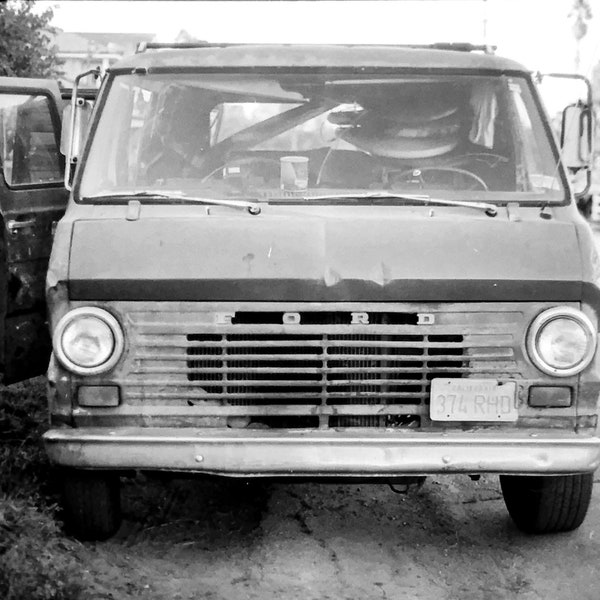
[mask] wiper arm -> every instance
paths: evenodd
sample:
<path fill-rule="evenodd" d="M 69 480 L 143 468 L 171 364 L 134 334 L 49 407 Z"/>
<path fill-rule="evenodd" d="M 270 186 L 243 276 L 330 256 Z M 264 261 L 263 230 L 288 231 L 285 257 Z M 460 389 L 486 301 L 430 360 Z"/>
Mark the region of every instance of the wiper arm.
<path fill-rule="evenodd" d="M 234 200 L 211 198 L 192 196 L 187 195 L 182 192 L 170 192 L 168 197 L 174 197 L 188 201 L 214 205 L 220 205 L 241 208 L 246 208 L 251 214 L 256 215 L 260 214 L 261 209 L 257 201 L 243 200 Z"/>
<path fill-rule="evenodd" d="M 417 194 L 400 194 L 385 192 L 372 192 L 363 194 L 332 194 L 316 196 L 306 196 L 301 198 L 306 201 L 319 200 L 331 201 L 349 199 L 354 200 L 367 199 L 365 200 L 391 199 L 435 205 L 458 206 L 474 208 L 482 210 L 489 216 L 496 216 L 498 211 L 496 205 L 488 203 L 433 198 L 427 195 Z"/>
<path fill-rule="evenodd" d="M 163 200 L 172 200 L 174 199 L 205 204 L 229 206 L 240 208 L 246 208 L 251 214 L 255 215 L 260 214 L 261 210 L 258 202 L 247 200 L 234 200 L 210 198 L 186 195 L 181 190 L 175 190 L 155 192 L 146 190 L 137 192 L 105 194 L 87 197 L 86 200 L 115 200 L 113 199 L 134 200 L 140 198 Z"/>

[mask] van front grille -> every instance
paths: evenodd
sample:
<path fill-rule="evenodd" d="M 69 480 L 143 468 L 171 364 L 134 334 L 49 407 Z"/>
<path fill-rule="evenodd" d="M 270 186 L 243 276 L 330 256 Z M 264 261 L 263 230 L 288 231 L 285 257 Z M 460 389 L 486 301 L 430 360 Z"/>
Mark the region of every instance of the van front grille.
<path fill-rule="evenodd" d="M 198 416 L 214 418 L 230 426 L 276 428 L 347 428 L 351 427 L 416 428 L 429 424 L 428 411 L 430 384 L 433 378 L 477 378 L 514 379 L 519 377 L 522 364 L 516 339 L 522 327 L 523 313 L 513 310 L 503 312 L 456 310 L 438 311 L 432 324 L 417 325 L 407 310 L 399 310 L 396 318 L 378 315 L 375 306 L 360 307 L 369 313 L 369 325 L 353 324 L 343 316 L 343 308 L 317 310 L 311 305 L 302 309 L 302 323 L 282 324 L 282 310 L 252 310 L 245 308 L 239 321 L 216 325 L 210 312 L 178 314 L 174 312 L 132 315 L 135 331 L 135 344 L 131 371 L 123 388 L 124 402 L 131 405 L 146 404 L 148 412 L 157 406 L 184 407 Z M 305 320 L 304 316 L 311 310 L 315 313 Z"/>

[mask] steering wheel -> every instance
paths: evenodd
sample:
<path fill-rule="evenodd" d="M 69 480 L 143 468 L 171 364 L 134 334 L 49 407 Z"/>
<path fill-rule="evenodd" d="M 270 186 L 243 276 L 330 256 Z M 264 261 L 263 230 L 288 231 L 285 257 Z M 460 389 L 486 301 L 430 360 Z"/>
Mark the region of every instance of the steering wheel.
<path fill-rule="evenodd" d="M 476 174 L 466 169 L 456 167 L 444 166 L 432 166 L 430 167 L 423 167 L 400 171 L 388 171 L 388 179 L 393 187 L 394 180 L 408 181 L 407 177 L 411 177 L 412 181 L 416 180 L 425 185 L 424 173 L 439 173 L 459 175 L 464 178 L 471 179 L 471 185 L 468 189 L 476 189 L 473 184 L 485 191 L 489 190 L 488 186 L 484 180 Z"/>
<path fill-rule="evenodd" d="M 280 169 L 280 160 L 268 157 L 257 156 L 255 157 L 244 157 L 237 159 L 230 159 L 212 171 L 202 179 L 203 183 L 207 182 L 229 165 L 233 165 L 237 166 L 240 165 L 258 163 L 276 165 L 278 170 Z"/>

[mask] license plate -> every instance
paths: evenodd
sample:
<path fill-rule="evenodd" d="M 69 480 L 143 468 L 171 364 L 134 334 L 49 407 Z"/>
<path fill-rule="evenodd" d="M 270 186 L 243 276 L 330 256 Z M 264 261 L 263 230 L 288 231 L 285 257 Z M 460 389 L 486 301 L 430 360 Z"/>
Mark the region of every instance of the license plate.
<path fill-rule="evenodd" d="M 517 421 L 518 413 L 516 401 L 516 383 L 513 381 L 501 383 L 495 380 L 481 379 L 448 379 L 436 378 L 431 381 L 430 410 L 430 418 L 435 421 L 473 421 L 496 422 Z"/>

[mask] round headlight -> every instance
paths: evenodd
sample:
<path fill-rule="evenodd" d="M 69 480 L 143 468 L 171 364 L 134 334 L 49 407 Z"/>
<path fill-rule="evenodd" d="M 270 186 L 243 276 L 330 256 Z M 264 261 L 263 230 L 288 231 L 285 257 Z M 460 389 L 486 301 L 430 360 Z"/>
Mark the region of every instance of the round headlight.
<path fill-rule="evenodd" d="M 569 307 L 557 307 L 542 312 L 533 322 L 527 335 L 527 348 L 533 362 L 543 372 L 551 375 L 565 377 L 579 373 L 590 363 L 594 355 L 596 347 L 596 332 L 594 326 L 587 316 L 580 311 Z"/>
<path fill-rule="evenodd" d="M 87 307 L 74 309 L 65 315 L 58 323 L 54 332 L 53 341 L 53 346 L 56 357 L 64 367 L 78 374 L 89 375 L 101 373 L 107 371 L 114 366 L 122 354 L 124 343 L 122 330 L 117 320 L 109 313 L 102 309 L 94 307 Z"/>

